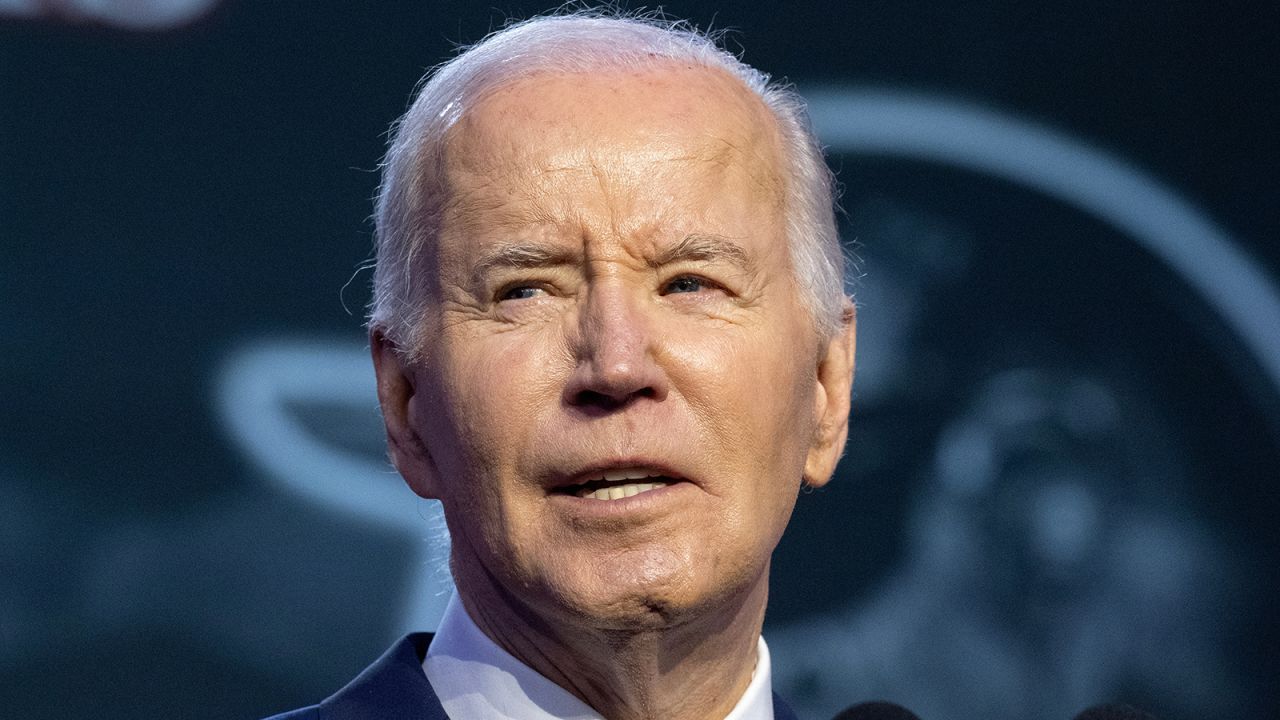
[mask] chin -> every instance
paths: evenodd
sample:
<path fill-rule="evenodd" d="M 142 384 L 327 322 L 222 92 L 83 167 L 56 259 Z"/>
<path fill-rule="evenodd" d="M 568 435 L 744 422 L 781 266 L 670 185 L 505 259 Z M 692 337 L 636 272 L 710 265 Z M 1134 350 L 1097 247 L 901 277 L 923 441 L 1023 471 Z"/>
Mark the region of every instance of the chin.
<path fill-rule="evenodd" d="M 615 589 L 607 595 L 592 594 L 576 597 L 570 610 L 584 625 L 604 630 L 641 632 L 651 630 L 660 630 L 676 626 L 695 616 L 699 607 L 703 604 L 667 591 L 663 588 L 635 588 L 631 590 Z"/>
<path fill-rule="evenodd" d="M 568 610 L 583 622 L 602 629 L 640 631 L 668 628 L 702 617 L 738 595 L 750 583 L 746 578 L 718 576 L 714 563 L 671 562 L 676 555 L 669 553 L 646 554 L 629 559 L 648 561 L 628 563 L 598 563 L 584 576 L 574 577 L 576 588 L 564 588 L 563 598 L 567 600 Z"/>

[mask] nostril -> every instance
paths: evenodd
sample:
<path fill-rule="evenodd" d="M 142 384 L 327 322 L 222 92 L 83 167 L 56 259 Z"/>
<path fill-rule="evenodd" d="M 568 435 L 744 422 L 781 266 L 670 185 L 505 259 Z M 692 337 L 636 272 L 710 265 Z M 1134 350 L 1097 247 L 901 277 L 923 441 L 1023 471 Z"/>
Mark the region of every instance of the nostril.
<path fill-rule="evenodd" d="M 615 395 L 595 390 L 585 389 L 573 394 L 571 401 L 574 405 L 595 408 L 603 410 L 616 410 L 626 405 L 634 399 L 639 397 L 650 398 L 657 398 L 657 391 L 652 387 L 647 386 L 638 390 L 619 395 Z"/>
<path fill-rule="evenodd" d="M 605 394 L 591 390 L 584 390 L 574 394 L 573 401 L 575 405 L 597 407 L 609 409 L 619 404 L 615 399 Z"/>

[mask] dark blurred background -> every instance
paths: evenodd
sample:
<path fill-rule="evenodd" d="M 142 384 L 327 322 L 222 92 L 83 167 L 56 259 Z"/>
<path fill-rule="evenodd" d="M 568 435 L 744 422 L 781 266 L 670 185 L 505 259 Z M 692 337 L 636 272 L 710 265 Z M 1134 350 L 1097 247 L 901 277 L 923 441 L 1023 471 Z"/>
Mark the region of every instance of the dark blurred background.
<path fill-rule="evenodd" d="M 813 99 L 814 119 L 844 186 L 844 238 L 859 259 L 860 359 L 849 450 L 833 485 L 803 497 L 777 558 L 768 626 L 778 689 L 814 720 L 861 699 L 891 698 L 930 720 L 1064 718 L 1100 700 L 1127 700 L 1170 720 L 1277 717 L 1280 621 L 1273 608 L 1277 581 L 1280 430 L 1280 207 L 1276 49 L 1280 12 L 1273 3 L 769 2 L 665 3 L 668 13 L 723 30 L 749 63 L 791 80 Z M 424 70 L 505 21 L 548 8 L 519 2 L 301 2 L 234 0 L 0 0 L 0 455 L 0 708 L 12 718 L 252 718 L 317 700 L 337 688 L 407 628 L 431 629 L 448 589 L 439 510 L 405 490 L 386 465 L 360 321 L 367 293 L 371 202 L 386 131 Z"/>

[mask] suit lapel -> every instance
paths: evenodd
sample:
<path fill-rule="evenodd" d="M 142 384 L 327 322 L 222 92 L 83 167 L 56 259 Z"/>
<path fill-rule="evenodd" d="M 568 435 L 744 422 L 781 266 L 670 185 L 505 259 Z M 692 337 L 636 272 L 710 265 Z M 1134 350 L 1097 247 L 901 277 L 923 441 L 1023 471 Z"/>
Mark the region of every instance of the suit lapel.
<path fill-rule="evenodd" d="M 381 657 L 346 686 L 319 705 L 320 720 L 385 720 L 389 718 L 400 720 L 449 720 L 420 665 L 433 635 L 426 633 L 413 633 L 400 640 Z"/>
<path fill-rule="evenodd" d="M 772 693 L 774 720 L 799 720 L 793 711 L 787 704 L 777 693 Z"/>

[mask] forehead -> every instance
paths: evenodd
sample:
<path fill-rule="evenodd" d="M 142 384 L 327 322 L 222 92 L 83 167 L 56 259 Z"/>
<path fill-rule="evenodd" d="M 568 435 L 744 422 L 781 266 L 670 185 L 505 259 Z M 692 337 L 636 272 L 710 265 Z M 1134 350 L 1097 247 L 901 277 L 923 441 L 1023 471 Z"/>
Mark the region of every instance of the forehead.
<path fill-rule="evenodd" d="M 784 187 L 779 139 L 775 121 L 761 99 L 724 70 L 661 63 L 642 70 L 609 69 L 579 73 L 540 73 L 509 82 L 477 101 L 450 130 L 445 142 L 444 169 L 453 205 L 475 200 L 497 187 L 531 202 L 551 200 L 575 174 L 594 174 L 600 183 L 637 190 L 656 179 L 702 185 L 725 183 L 731 177 L 762 198 L 779 203 Z"/>

